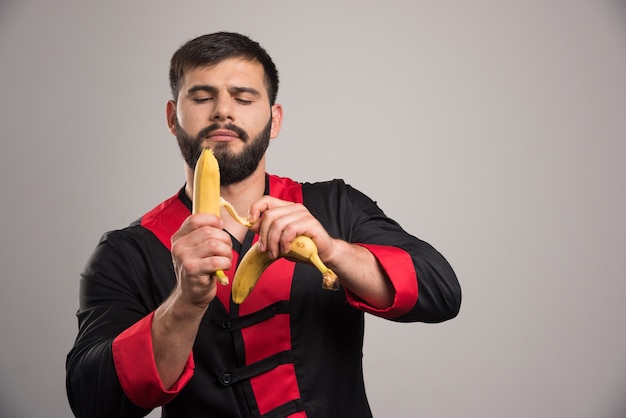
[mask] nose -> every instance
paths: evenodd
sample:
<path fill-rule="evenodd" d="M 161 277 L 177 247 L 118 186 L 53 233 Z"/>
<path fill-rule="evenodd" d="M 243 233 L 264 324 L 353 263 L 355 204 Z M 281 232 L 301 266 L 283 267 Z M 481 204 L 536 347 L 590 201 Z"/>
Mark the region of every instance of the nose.
<path fill-rule="evenodd" d="M 212 112 L 211 116 L 211 120 L 216 121 L 234 120 L 232 101 L 230 99 L 227 95 L 219 95 L 215 100 L 215 105 Z"/>

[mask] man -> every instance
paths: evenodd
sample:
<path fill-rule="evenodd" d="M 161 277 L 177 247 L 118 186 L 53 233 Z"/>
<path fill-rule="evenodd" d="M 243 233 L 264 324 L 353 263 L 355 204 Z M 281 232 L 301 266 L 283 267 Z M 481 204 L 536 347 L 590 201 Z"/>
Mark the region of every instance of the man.
<path fill-rule="evenodd" d="M 185 163 L 185 187 L 127 228 L 105 234 L 83 272 L 81 282 L 78 337 L 67 359 L 67 388 L 70 403 L 76 417 L 141 417 L 163 404 L 163 417 L 371 417 L 365 393 L 362 370 L 362 350 L 365 312 L 400 322 L 440 322 L 458 315 L 461 293 L 455 274 L 444 258 L 431 246 L 403 231 L 395 222 L 385 216 L 372 200 L 339 180 L 303 184 L 265 173 L 265 152 L 271 139 L 279 135 L 283 114 L 281 105 L 276 103 L 279 77 L 273 62 L 262 46 L 242 35 L 222 32 L 191 39 L 171 57 L 170 80 L 173 97 L 166 105 L 168 127 L 178 141 Z M 313 238 L 321 258 L 339 277 L 340 291 L 322 290 L 320 274 L 314 267 L 280 258 L 263 274 L 253 292 L 240 306 L 231 302 L 230 287 L 216 284 L 215 271 L 224 270 L 231 279 L 239 261 L 255 240 L 274 259 L 288 250 L 293 239 L 301 234 Z M 194 166 L 202 148 L 210 146 L 220 163 L 221 195 L 254 223 L 248 230 L 228 215 L 191 214 Z"/>

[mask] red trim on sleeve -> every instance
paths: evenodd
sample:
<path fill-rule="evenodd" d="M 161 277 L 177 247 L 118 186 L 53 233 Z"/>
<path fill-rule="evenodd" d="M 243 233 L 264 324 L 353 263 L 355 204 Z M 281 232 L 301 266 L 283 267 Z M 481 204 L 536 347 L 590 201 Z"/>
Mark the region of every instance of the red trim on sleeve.
<path fill-rule="evenodd" d="M 374 255 L 391 281 L 395 291 L 393 305 L 385 309 L 377 309 L 367 304 L 350 291 L 346 289 L 346 294 L 348 302 L 357 309 L 370 313 L 377 316 L 389 319 L 399 317 L 409 312 L 416 305 L 418 294 L 418 283 L 414 265 L 410 255 L 405 251 L 396 247 L 368 244 L 357 244 L 367 249 Z"/>
<path fill-rule="evenodd" d="M 133 403 L 145 409 L 151 409 L 165 404 L 174 398 L 188 382 L 193 375 L 194 363 L 192 354 L 189 358 L 181 376 L 170 390 L 166 390 L 163 386 L 157 371 L 153 353 L 151 328 L 154 314 L 153 312 L 122 332 L 112 343 L 113 357 L 118 378 L 124 392 Z"/>

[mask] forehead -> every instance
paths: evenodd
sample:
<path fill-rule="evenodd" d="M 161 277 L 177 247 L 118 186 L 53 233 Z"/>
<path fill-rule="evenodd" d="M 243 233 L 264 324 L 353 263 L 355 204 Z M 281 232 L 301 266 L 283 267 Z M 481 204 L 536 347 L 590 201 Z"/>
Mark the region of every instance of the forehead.
<path fill-rule="evenodd" d="M 265 76 L 263 67 L 259 62 L 236 58 L 229 58 L 210 66 L 202 66 L 193 68 L 186 70 L 182 78 L 181 91 L 184 91 L 195 85 L 210 85 L 216 87 L 250 87 L 262 90 L 265 94 Z"/>

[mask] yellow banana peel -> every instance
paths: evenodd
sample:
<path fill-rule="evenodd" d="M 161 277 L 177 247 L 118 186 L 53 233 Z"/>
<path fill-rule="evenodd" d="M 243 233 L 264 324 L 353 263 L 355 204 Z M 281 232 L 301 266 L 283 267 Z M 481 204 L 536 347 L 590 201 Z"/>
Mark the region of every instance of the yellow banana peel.
<path fill-rule="evenodd" d="M 220 216 L 220 207 L 221 203 L 220 190 L 220 180 L 219 165 L 213 153 L 209 148 L 204 148 L 197 162 L 194 173 L 193 197 L 192 202 L 192 213 L 206 213 Z M 228 285 L 229 279 L 221 269 L 215 272 L 219 282 L 223 285 Z"/>

